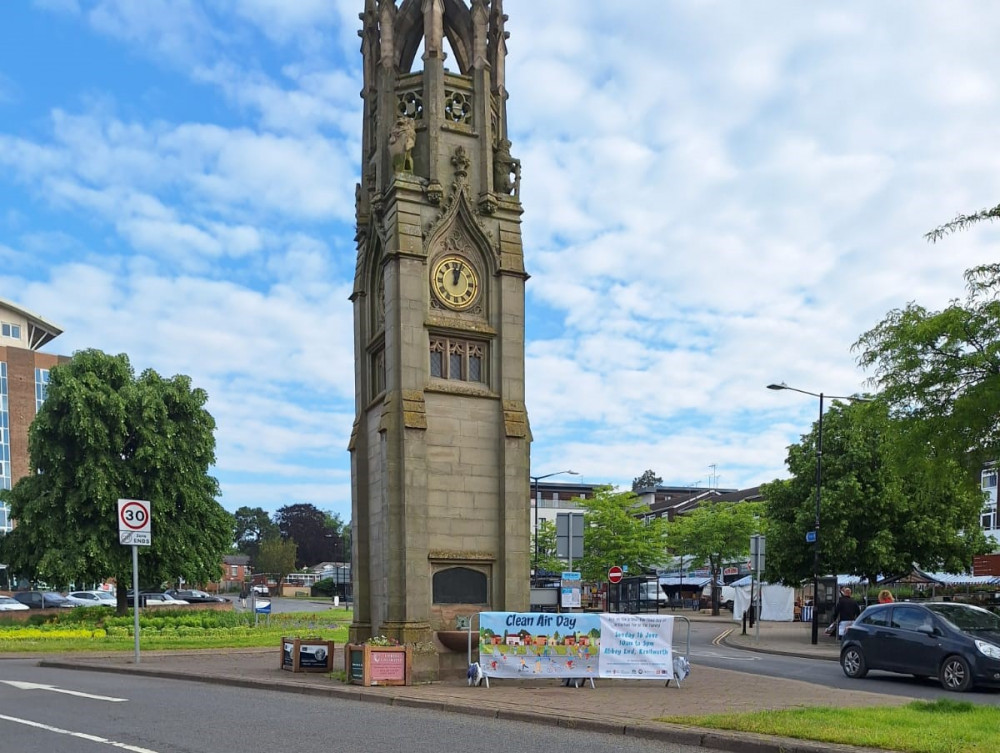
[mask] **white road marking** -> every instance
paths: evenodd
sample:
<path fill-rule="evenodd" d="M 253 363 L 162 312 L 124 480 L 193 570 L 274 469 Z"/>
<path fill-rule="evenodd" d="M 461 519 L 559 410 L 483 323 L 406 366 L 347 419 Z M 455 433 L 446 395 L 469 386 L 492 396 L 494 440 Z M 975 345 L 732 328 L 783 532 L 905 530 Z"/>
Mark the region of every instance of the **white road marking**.
<path fill-rule="evenodd" d="M 125 702 L 129 699 L 96 695 L 64 689 L 49 685 L 18 681 L 0 681 L 0 682 L 22 690 L 47 690 L 53 692 L 80 697 L 111 702 Z"/>
<path fill-rule="evenodd" d="M 760 661 L 763 659 L 758 656 L 750 656 L 738 651 L 734 653 L 727 653 L 708 651 L 693 651 L 690 656 L 695 657 L 721 658 L 733 661 L 740 661 L 749 662 Z"/>
<path fill-rule="evenodd" d="M 105 744 L 134 753 L 158 753 L 150 749 L 111 740 L 97 736 L 66 730 L 52 726 L 28 720 L 8 716 L 0 714 L 0 721 L 6 721 L 21 724 L 43 730 L 57 733 L 98 743 Z"/>

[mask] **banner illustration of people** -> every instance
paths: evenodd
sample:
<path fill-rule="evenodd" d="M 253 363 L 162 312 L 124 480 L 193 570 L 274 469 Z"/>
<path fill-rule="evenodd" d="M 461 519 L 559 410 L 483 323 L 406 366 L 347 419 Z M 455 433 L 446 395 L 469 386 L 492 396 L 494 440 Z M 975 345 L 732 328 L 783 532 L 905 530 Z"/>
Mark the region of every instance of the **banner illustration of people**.
<path fill-rule="evenodd" d="M 591 678 L 598 677 L 665 680 L 672 677 L 672 652 L 673 616 L 573 613 L 559 614 L 541 613 L 485 612 L 480 614 L 479 664 L 486 676 L 511 679 L 548 678 Z"/>

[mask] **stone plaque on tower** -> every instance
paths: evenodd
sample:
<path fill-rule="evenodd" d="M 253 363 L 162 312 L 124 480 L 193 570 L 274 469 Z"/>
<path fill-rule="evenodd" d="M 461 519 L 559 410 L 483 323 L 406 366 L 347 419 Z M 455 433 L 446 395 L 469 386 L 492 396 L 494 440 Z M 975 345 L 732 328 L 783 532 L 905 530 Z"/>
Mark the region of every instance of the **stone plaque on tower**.
<path fill-rule="evenodd" d="M 357 262 L 353 296 L 355 344 L 356 416 L 350 440 L 355 591 L 352 642 L 380 634 L 414 646 L 414 678 L 428 680 L 453 667 L 465 668 L 466 654 L 449 656 L 436 633 L 455 629 L 457 617 L 484 611 L 526 610 L 529 598 L 529 428 L 524 402 L 524 270 L 520 226 L 520 167 L 507 136 L 507 94 L 503 78 L 507 36 L 501 0 L 365 0 L 360 33 L 364 70 L 361 181 L 357 188 Z"/>

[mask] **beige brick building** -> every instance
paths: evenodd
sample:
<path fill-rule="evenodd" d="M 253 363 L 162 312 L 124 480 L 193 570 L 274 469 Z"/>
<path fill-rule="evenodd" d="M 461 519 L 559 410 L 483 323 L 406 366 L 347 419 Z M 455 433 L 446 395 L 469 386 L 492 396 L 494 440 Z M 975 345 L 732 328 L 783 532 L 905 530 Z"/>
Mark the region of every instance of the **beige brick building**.
<path fill-rule="evenodd" d="M 69 357 L 43 353 L 38 351 L 63 331 L 54 324 L 0 297 L 0 488 L 10 489 L 12 484 L 29 472 L 28 429 L 45 397 L 50 370 L 53 366 L 70 361 Z M 0 503 L 0 533 L 11 530 L 12 526 L 8 508 Z"/>

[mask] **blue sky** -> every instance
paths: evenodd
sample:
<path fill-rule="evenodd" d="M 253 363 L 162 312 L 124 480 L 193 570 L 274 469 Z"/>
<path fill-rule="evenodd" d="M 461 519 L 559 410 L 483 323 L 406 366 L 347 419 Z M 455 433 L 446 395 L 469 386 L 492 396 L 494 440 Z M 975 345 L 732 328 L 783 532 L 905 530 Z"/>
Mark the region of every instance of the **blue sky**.
<path fill-rule="evenodd" d="M 962 270 L 995 259 L 996 230 L 986 226 L 928 245 L 922 234 L 956 215 L 1000 202 L 1000 100 L 996 75 L 1000 7 L 991 2 L 603 2 L 507 0 L 509 114 L 513 155 L 521 159 L 527 298 L 527 400 L 533 435 L 532 474 L 575 469 L 582 481 L 625 485 L 650 467 L 668 483 L 747 487 L 785 475 L 785 451 L 816 420 L 816 399 L 764 388 L 777 380 L 815 393 L 850 394 L 866 386 L 849 347 L 891 309 L 915 300 L 934 309 L 963 294 Z M 129 355 L 135 368 L 187 374 L 210 395 L 209 409 L 217 420 L 217 467 L 225 508 L 311 503 L 350 519 L 349 435 L 354 413 L 350 291 L 355 260 L 353 217 L 361 134 L 359 0 L 39 0 L 0 7 L 0 295 L 55 322 L 66 331 L 45 350 L 67 354 L 87 346 Z"/>

